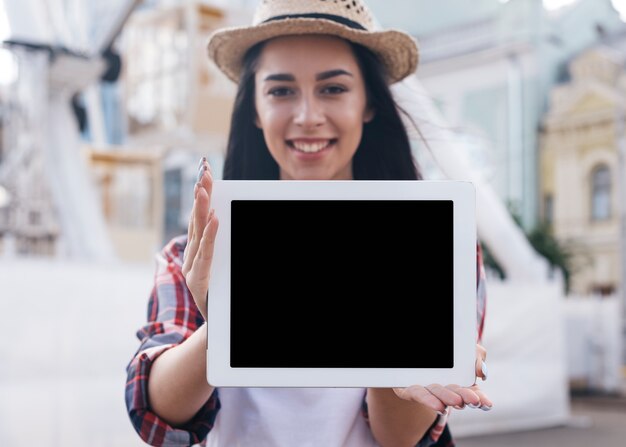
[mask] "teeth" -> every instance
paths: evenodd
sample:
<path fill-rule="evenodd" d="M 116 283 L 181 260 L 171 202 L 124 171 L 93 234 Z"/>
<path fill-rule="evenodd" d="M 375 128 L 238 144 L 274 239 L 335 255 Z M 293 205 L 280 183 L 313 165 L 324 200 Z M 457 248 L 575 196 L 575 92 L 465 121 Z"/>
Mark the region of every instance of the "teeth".
<path fill-rule="evenodd" d="M 308 153 L 314 153 L 319 151 L 325 148 L 329 145 L 330 141 L 325 141 L 327 142 L 311 143 L 293 142 L 293 145 L 297 150 Z"/>

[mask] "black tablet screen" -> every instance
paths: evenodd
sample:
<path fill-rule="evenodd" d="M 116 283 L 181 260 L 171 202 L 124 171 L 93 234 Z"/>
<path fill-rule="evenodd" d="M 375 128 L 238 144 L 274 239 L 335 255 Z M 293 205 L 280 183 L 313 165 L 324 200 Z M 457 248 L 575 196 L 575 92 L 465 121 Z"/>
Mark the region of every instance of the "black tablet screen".
<path fill-rule="evenodd" d="M 353 200 L 322 201 L 282 200 L 236 200 L 231 202 L 231 367 L 284 368 L 451 368 L 453 364 L 453 202 L 412 200 L 388 201 Z"/>

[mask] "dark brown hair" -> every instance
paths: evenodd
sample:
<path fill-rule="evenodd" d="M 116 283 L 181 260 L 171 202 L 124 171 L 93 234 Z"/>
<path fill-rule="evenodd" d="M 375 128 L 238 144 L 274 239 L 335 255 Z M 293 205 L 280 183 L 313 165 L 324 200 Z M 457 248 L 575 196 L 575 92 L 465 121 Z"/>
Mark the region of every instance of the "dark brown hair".
<path fill-rule="evenodd" d="M 386 80 L 384 69 L 375 54 L 363 46 L 349 42 L 363 75 L 368 103 L 375 111 L 374 118 L 369 122 L 364 124 L 362 138 L 353 160 L 353 175 L 355 180 L 416 180 L 422 179 L 412 154 L 409 138 L 400 116 L 400 110 L 394 100 Z M 249 49 L 245 56 L 234 106 L 224 168 L 224 180 L 279 180 L 279 168 L 269 152 L 261 130 L 255 126 L 255 75 L 259 59 L 264 43 L 262 42 Z"/>

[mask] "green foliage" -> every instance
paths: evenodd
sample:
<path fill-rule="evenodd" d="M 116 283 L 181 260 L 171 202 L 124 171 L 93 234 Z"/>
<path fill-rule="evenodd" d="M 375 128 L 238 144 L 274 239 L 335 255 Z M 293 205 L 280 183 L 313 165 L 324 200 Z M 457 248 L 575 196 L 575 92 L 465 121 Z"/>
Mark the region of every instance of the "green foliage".
<path fill-rule="evenodd" d="M 565 283 L 565 292 L 569 293 L 571 276 L 574 270 L 574 249 L 569 245 L 561 242 L 556 239 L 549 224 L 545 222 L 541 222 L 529 231 L 524 231 L 529 242 L 536 252 L 543 256 L 548 262 L 552 268 L 557 268 L 561 270 L 563 274 Z M 506 274 L 486 246 L 483 243 L 484 261 L 485 267 L 496 273 L 500 278 L 505 279 Z M 513 219 L 521 229 L 522 228 L 520 215 L 508 207 Z"/>
<path fill-rule="evenodd" d="M 565 292 L 568 293 L 570 289 L 570 280 L 573 269 L 573 262 L 574 254 L 570 247 L 558 241 L 553 234 L 550 225 L 544 222 L 540 222 L 534 229 L 527 233 L 527 237 L 533 248 L 547 260 L 552 268 L 558 268 L 563 272 L 565 285 Z"/>
<path fill-rule="evenodd" d="M 482 242 L 481 244 L 483 251 L 483 262 L 486 268 L 493 272 L 501 279 L 505 279 L 506 275 L 504 271 L 493 256 L 486 245 Z"/>

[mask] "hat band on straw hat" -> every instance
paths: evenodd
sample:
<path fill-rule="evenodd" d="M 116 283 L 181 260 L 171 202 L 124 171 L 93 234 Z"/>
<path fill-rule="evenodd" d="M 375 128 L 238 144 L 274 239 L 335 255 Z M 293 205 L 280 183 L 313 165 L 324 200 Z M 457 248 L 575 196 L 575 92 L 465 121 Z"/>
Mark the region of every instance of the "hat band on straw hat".
<path fill-rule="evenodd" d="M 283 15 L 272 17 L 262 22 L 262 23 L 266 23 L 279 20 L 292 19 L 304 18 L 313 19 L 323 19 L 333 21 L 353 29 L 364 30 L 366 31 L 367 29 L 358 23 L 344 17 L 334 15 L 330 14 L 314 13 L 307 13 L 303 14 L 295 14 Z"/>
<path fill-rule="evenodd" d="M 375 20 L 362 0 L 339 1 L 297 0 L 264 0 L 260 1 L 250 26 L 231 27 L 215 30 L 209 38 L 208 47 L 209 56 L 221 71 L 231 80 L 238 84 L 246 52 L 255 45 L 281 36 L 314 35 L 330 35 L 364 47 L 374 54 L 384 68 L 387 83 L 391 84 L 403 79 L 415 71 L 419 60 L 419 50 L 416 40 L 405 32 L 391 29 L 387 30 L 376 30 Z"/>

